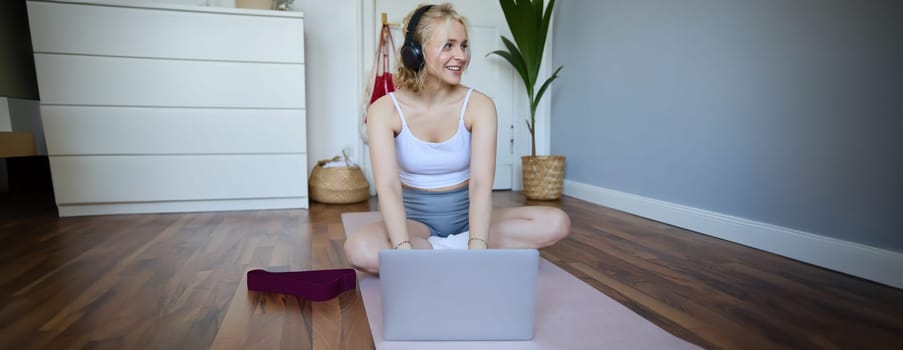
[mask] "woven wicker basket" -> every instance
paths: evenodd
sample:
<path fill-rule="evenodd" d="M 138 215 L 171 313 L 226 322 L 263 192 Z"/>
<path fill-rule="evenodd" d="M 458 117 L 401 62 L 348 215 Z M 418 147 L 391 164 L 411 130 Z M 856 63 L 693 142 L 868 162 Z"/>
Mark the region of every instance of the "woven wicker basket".
<path fill-rule="evenodd" d="M 565 156 L 522 156 L 522 174 L 524 193 L 528 200 L 555 200 L 560 198 L 562 194 L 564 172 Z"/>
<path fill-rule="evenodd" d="M 329 160 L 320 160 L 312 171 L 309 182 L 310 198 L 315 201 L 330 204 L 343 204 L 360 202 L 366 200 L 370 197 L 369 188 L 369 184 L 360 168 L 356 166 L 344 166 L 324 168 L 323 165 L 329 162 L 341 159 L 339 156 Z"/>

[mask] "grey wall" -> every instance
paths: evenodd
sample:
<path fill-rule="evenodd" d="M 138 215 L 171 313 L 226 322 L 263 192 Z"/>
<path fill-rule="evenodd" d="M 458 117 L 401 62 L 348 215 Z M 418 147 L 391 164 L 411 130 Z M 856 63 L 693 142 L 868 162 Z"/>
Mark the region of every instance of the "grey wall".
<path fill-rule="evenodd" d="M 12 97 L 33 100 L 39 100 L 30 37 L 28 29 L 26 8 L 24 0 L 6 0 L 0 2 L 0 96 Z"/>
<path fill-rule="evenodd" d="M 903 52 L 903 1 L 789 0 L 726 1 L 714 0 L 648 1 L 568 0 L 558 1 L 553 46 L 554 66 L 566 66 L 553 87 L 551 151 L 568 157 L 565 179 L 896 251 L 903 251 L 903 224 L 898 218 L 903 212 Z"/>

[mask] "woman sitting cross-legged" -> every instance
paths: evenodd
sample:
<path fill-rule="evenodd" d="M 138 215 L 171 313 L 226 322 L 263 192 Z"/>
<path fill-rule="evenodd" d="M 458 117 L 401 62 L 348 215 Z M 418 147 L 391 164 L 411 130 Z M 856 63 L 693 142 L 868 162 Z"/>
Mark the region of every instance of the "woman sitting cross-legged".
<path fill-rule="evenodd" d="M 364 227 L 353 233 L 345 243 L 345 254 L 356 269 L 378 273 L 378 252 L 383 249 L 429 249 L 445 241 L 457 241 L 461 247 L 472 249 L 501 248 L 542 248 L 556 243 L 570 232 L 570 220 L 566 213 L 557 208 L 534 206 L 492 209 L 492 200 L 497 134 L 497 118 L 495 105 L 487 95 L 461 84 L 461 77 L 471 58 L 465 21 L 449 4 L 418 7 L 405 18 L 405 42 L 401 48 L 396 76 L 397 91 L 375 101 L 368 110 L 367 119 L 372 167 L 382 221 Z"/>

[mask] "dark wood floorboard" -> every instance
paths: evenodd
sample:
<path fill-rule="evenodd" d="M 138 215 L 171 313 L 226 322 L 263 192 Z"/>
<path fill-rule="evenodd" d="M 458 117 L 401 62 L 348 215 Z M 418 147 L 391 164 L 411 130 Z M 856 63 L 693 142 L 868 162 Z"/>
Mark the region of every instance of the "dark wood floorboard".
<path fill-rule="evenodd" d="M 350 291 L 331 301 L 311 302 L 278 294 L 247 292 L 245 274 L 250 269 L 297 270 L 349 267 L 341 249 L 344 237 L 340 216 L 342 212 L 376 210 L 376 201 L 340 206 L 312 203 L 310 210 L 286 210 L 57 218 L 51 197 L 38 194 L 0 194 L 0 349 L 369 349 L 374 347 L 359 291 Z M 903 291 L 567 197 L 551 202 L 527 202 L 519 192 L 495 192 L 494 206 L 505 207 L 531 204 L 561 207 L 572 217 L 572 232 L 568 238 L 542 251 L 544 257 L 668 331 L 708 349 L 903 349 Z"/>

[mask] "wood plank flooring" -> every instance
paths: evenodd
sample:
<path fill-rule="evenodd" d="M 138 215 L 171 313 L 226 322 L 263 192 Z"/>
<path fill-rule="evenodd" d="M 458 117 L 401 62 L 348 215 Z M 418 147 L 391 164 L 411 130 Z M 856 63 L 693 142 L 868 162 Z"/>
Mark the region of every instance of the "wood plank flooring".
<path fill-rule="evenodd" d="M 340 217 L 341 212 L 376 210 L 376 200 L 354 205 L 333 206 L 312 203 L 310 210 L 288 210 L 57 218 L 46 197 L 5 194 L 0 197 L 0 349 L 369 349 L 373 346 L 360 294 L 356 289 L 328 302 L 311 302 L 278 294 L 247 292 L 245 274 L 249 269 L 294 270 L 347 267 L 341 248 L 344 238 Z M 555 202 L 526 202 L 519 192 L 494 192 L 496 208 L 528 204 L 559 206 L 571 215 L 573 230 L 568 238 L 542 251 L 543 256 L 666 330 L 703 347 L 715 349 L 903 349 L 903 290 L 891 288 L 567 197 Z"/>

